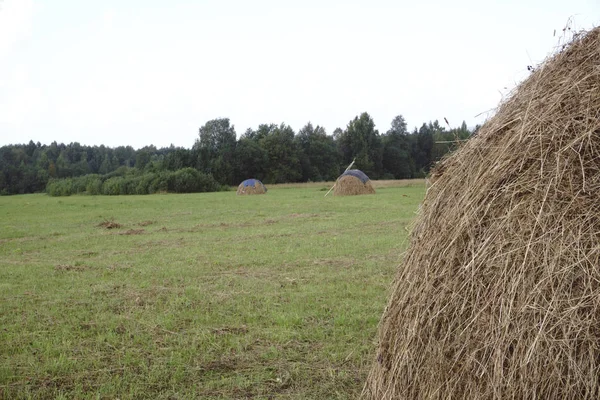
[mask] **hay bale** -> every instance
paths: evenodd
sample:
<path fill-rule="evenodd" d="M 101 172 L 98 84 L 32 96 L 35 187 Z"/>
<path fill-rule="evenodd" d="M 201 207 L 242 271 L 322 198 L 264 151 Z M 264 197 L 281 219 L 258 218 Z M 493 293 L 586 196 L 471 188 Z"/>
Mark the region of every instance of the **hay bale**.
<path fill-rule="evenodd" d="M 256 179 L 247 179 L 242 182 L 238 187 L 237 191 L 237 195 L 248 195 L 265 194 L 267 191 L 266 187 L 262 183 L 262 182 Z"/>
<path fill-rule="evenodd" d="M 547 60 L 524 81 L 499 108 L 496 115 L 484 124 L 477 135 L 437 167 L 411 235 L 411 243 L 395 279 L 391 297 L 381 320 L 377 353 L 363 392 L 365 399 L 600 399 L 600 29 L 596 29 L 577 36 L 563 50 Z"/>
<path fill-rule="evenodd" d="M 356 169 L 345 171 L 337 180 L 334 187 L 334 195 L 339 196 L 370 194 L 374 194 L 375 191 L 367 175 L 361 171 Z"/>

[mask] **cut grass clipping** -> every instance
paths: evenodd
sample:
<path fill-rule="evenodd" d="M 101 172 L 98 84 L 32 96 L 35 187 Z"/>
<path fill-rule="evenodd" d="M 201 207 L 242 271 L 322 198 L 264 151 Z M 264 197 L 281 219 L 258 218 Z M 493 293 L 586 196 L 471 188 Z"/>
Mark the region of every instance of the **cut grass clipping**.
<path fill-rule="evenodd" d="M 410 246 L 395 279 L 392 295 L 380 324 L 378 349 L 363 395 L 369 399 L 534 399 L 598 399 L 600 395 L 600 181 L 600 28 L 576 36 L 568 45 L 537 68 L 499 108 L 496 115 L 483 125 L 478 134 L 436 168 L 412 234 Z"/>
<path fill-rule="evenodd" d="M 334 196 L 347 196 L 351 195 L 374 194 L 375 190 L 372 185 L 371 182 L 366 174 L 359 170 L 346 170 L 337 180 L 335 184 L 334 191 Z"/>

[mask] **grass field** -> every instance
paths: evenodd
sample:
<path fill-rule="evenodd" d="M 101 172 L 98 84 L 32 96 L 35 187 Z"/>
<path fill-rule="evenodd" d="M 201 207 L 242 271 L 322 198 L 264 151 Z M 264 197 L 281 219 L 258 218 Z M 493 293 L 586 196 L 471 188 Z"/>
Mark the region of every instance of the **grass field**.
<path fill-rule="evenodd" d="M 43 195 L 0 197 L 0 398 L 243 399 L 354 399 L 360 392 L 372 359 L 377 325 L 389 293 L 389 287 L 406 243 L 407 229 L 424 194 L 423 182 L 389 182 L 379 187 L 377 195 L 324 198 L 326 184 L 271 187 L 265 196 L 236 196 L 234 192 L 183 195 L 50 197 Z"/>

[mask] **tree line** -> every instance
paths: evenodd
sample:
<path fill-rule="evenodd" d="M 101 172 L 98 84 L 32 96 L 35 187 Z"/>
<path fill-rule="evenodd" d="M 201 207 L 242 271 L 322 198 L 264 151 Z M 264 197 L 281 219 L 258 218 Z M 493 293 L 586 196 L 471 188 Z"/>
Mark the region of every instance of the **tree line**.
<path fill-rule="evenodd" d="M 195 143 L 190 149 L 172 146 L 159 149 L 152 145 L 136 150 L 129 146 L 110 147 L 82 145 L 76 142 L 67 145 L 53 142 L 49 145 L 32 142 L 0 147 L 0 195 L 46 192 L 52 195 L 67 195 L 75 193 L 104 194 L 143 194 L 161 192 L 185 192 L 214 191 L 237 184 L 246 178 L 257 178 L 268 184 L 280 183 L 335 180 L 348 164 L 355 159 L 355 168 L 361 169 L 372 179 L 407 179 L 425 177 L 434 163 L 476 132 L 468 129 L 464 121 L 460 128 L 447 129 L 436 121 L 426 123 L 410 132 L 402 115 L 395 116 L 387 132 L 379 133 L 369 113 L 363 113 L 350 121 L 345 129 L 337 128 L 331 136 L 320 126 L 309 123 L 296 132 L 287 124 L 260 124 L 257 129 L 248 129 L 238 138 L 235 128 L 228 118 L 213 119 L 200 127 Z"/>

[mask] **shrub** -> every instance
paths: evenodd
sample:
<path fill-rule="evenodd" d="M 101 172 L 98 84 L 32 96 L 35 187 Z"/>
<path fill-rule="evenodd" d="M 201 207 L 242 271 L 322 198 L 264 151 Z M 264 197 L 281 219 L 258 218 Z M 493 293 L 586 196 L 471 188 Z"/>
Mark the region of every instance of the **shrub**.
<path fill-rule="evenodd" d="M 97 177 L 93 179 L 91 179 L 87 182 L 86 189 L 86 193 L 90 195 L 98 195 L 102 194 L 102 185 L 103 183 L 101 178 Z"/>
<path fill-rule="evenodd" d="M 70 196 L 73 192 L 73 181 L 70 177 L 65 179 L 58 179 L 49 181 L 46 187 L 46 191 L 48 195 L 53 196 Z"/>
<path fill-rule="evenodd" d="M 123 167 L 107 175 L 89 174 L 75 178 L 55 179 L 50 180 L 46 187 L 46 192 L 51 196 L 68 196 L 72 194 L 107 195 L 118 195 L 135 194 L 139 195 L 163 192 L 183 193 L 202 192 L 212 192 L 222 190 L 231 190 L 228 186 L 220 186 L 212 175 L 203 173 L 193 168 L 186 168 L 175 171 L 163 171 L 158 173 L 150 172 L 139 175 L 135 174 L 136 169 L 128 169 Z"/>
<path fill-rule="evenodd" d="M 125 179 L 122 177 L 116 176 L 118 177 L 113 177 L 108 179 L 103 183 L 102 188 L 102 194 L 107 195 L 115 195 L 126 194 Z"/>

